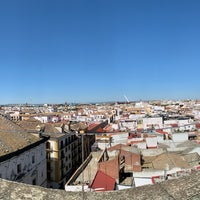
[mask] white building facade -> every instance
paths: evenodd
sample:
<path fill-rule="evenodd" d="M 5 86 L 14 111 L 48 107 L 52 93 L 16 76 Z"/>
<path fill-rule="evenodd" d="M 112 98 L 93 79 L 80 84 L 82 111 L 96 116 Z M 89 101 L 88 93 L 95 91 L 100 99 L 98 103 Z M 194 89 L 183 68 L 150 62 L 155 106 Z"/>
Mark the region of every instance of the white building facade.
<path fill-rule="evenodd" d="M 18 151 L 8 154 L 5 155 L 0 157 L 0 177 L 8 180 L 20 182 L 28 184 L 37 185 L 45 187 L 47 186 L 47 181 L 46 160 L 46 146 L 45 139 L 43 139 L 38 142 Z"/>

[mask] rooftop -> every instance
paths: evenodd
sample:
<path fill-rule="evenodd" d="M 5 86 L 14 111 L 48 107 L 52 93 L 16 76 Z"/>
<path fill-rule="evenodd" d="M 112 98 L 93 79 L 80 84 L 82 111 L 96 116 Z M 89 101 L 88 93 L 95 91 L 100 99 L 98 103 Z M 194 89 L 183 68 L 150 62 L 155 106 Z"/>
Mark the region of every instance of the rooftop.
<path fill-rule="evenodd" d="M 94 178 L 97 172 L 98 168 L 98 162 L 101 156 L 102 156 L 102 152 L 92 152 L 92 154 L 91 152 L 92 158 L 82 173 L 80 173 L 75 182 L 78 183 L 80 182 L 81 184 L 83 177 L 85 181 L 86 182 L 91 183 L 91 182 Z"/>
<path fill-rule="evenodd" d="M 14 152 L 24 148 L 41 140 L 41 138 L 35 136 L 30 133 L 26 132 L 23 128 L 19 126 L 10 120 L 1 115 L 0 116 L 0 156 L 3 156 Z"/>

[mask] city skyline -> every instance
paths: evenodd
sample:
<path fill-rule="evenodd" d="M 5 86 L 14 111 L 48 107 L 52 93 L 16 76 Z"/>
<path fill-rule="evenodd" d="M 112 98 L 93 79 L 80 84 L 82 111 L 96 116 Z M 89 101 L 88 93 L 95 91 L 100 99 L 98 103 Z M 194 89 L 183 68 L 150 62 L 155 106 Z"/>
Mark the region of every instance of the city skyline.
<path fill-rule="evenodd" d="M 12 0 L 0 2 L 0 25 L 1 29 L 0 38 L 1 91 L 2 95 L 0 100 L 0 104 L 19 103 L 37 103 L 92 102 L 115 101 L 125 101 L 124 94 L 131 101 L 143 100 L 172 99 L 199 99 L 198 86 L 200 82 L 198 75 L 200 71 L 199 64 L 200 41 L 199 37 L 200 31 L 200 15 L 199 10 L 200 2 L 196 0 L 191 1 L 179 0 L 160 1 L 156 0 L 128 1 L 83 1 L 79 0 L 75 1 L 17 1 Z"/>

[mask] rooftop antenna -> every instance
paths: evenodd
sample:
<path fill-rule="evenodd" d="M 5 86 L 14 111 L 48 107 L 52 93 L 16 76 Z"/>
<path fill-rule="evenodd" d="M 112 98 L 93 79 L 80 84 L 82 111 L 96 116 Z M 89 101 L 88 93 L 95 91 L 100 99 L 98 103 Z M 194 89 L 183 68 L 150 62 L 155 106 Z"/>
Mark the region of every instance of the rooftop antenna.
<path fill-rule="evenodd" d="M 127 97 L 126 96 L 125 94 L 124 97 L 126 100 L 128 104 L 129 102 L 129 101 Z"/>

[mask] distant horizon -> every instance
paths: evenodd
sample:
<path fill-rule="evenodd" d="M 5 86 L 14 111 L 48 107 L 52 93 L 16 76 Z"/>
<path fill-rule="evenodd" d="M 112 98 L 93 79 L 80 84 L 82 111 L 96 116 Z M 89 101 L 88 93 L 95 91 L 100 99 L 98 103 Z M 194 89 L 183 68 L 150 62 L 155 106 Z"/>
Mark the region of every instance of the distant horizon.
<path fill-rule="evenodd" d="M 88 1 L 79 0 L 75 1 L 53 0 L 34 1 L 18 0 L 0 1 L 0 24 L 1 28 L 0 37 L 1 95 L 0 104 L 15 102 L 88 102 L 124 101 L 124 94 L 131 101 L 142 99 L 200 99 L 199 87 L 200 61 L 199 57 L 200 47 L 200 14 L 199 10 L 200 0 L 170 0 L 166 1 L 154 0 L 127 1 L 117 0 Z"/>
<path fill-rule="evenodd" d="M 57 102 L 51 103 L 53 102 L 37 103 L 31 103 L 27 102 L 23 103 L 5 103 L 1 104 L 0 102 L 0 106 L 13 105 L 21 105 L 25 106 L 25 105 L 29 106 L 34 105 L 46 105 L 44 104 L 51 105 L 63 105 L 67 104 L 68 105 L 85 104 L 96 104 L 113 103 L 129 103 L 144 102 L 149 102 L 164 101 L 162 102 L 169 101 L 182 101 L 180 102 L 185 101 L 200 101 L 200 99 L 191 99 L 185 98 L 187 99 L 145 99 L 131 100 L 128 102 L 126 100 L 116 101 L 101 101 L 91 102 L 93 101 L 85 102 L 80 102 L 82 101 L 78 102 L 79 101 L 75 102 Z"/>

